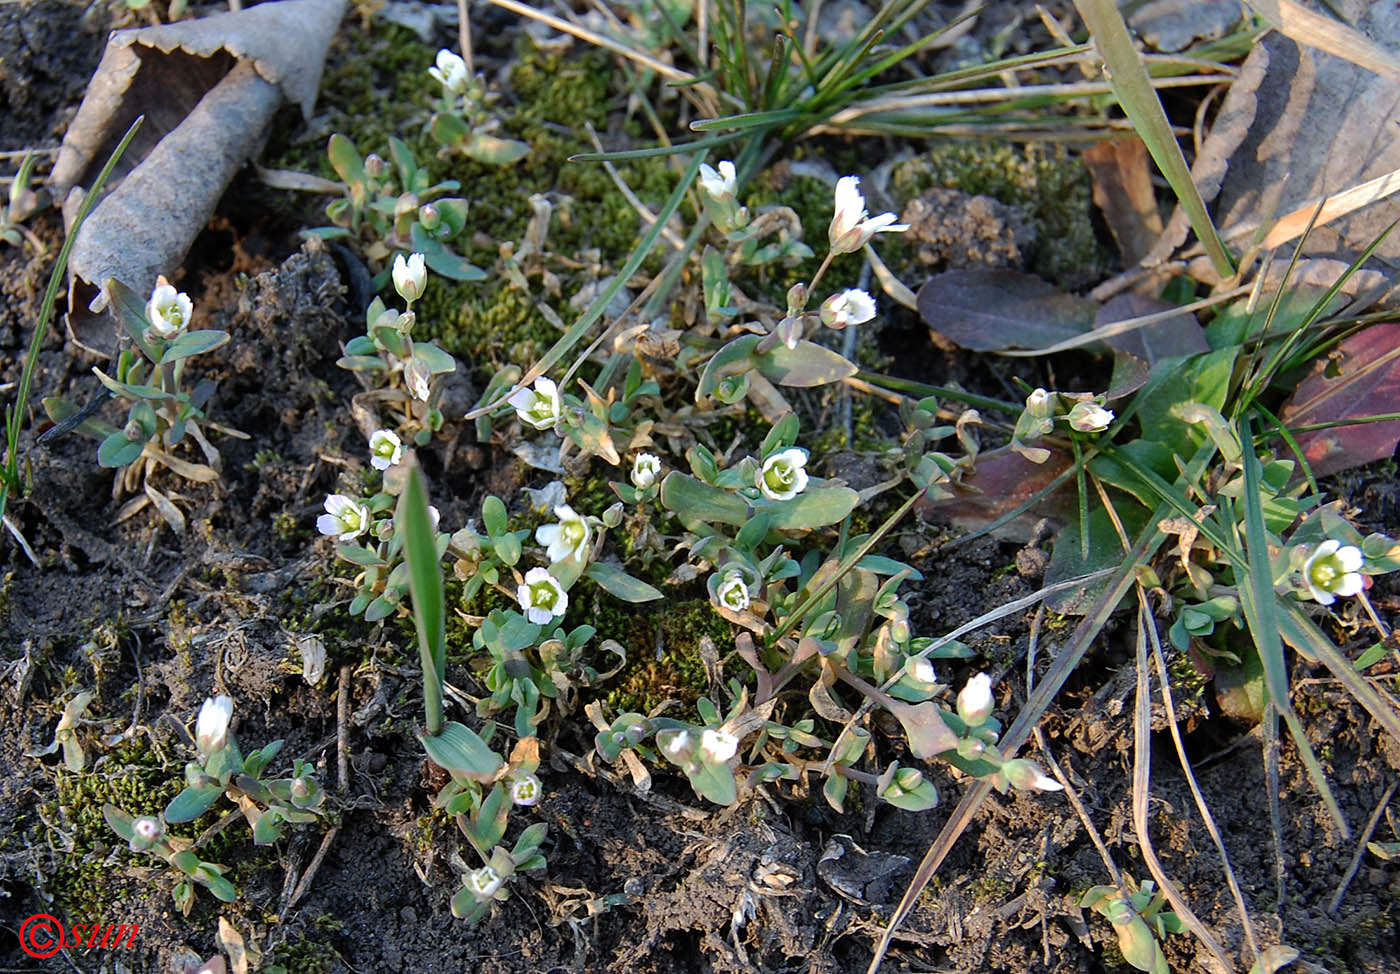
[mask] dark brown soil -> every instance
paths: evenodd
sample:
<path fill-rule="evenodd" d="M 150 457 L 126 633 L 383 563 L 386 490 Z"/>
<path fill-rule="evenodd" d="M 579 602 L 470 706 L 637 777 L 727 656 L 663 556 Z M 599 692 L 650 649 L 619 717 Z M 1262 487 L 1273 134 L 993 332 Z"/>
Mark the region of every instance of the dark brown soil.
<path fill-rule="evenodd" d="M 704 804 L 681 779 L 658 768 L 653 792 L 643 796 L 590 755 L 593 731 L 579 713 L 550 727 L 545 799 L 527 819 L 548 822 L 548 876 L 516 883 L 514 896 L 475 928 L 452 919 L 449 903 L 470 850 L 442 816 L 432 817 L 424 757 L 411 729 L 421 711 L 410 628 L 341 623 L 327 639 L 327 679 L 314 688 L 301 680 L 295 636 L 343 609 L 349 595 L 327 572 L 329 549 L 312 526 L 325 494 L 359 478 L 361 439 L 346 417 L 353 380 L 333 362 L 361 322 L 347 304 L 345 270 L 328 250 L 258 224 L 248 208 L 262 192 L 246 175 L 187 264 L 185 285 L 208 322 L 234 336 L 205 366 L 219 383 L 212 412 L 249 439 L 220 438 L 224 478 L 216 485 L 162 484 L 179 495 L 190 529 L 178 537 L 148 510 L 114 524 L 120 504 L 90 442 L 73 437 L 36 447 L 40 396 L 63 395 L 82 404 L 98 393 L 91 360 L 53 334 L 44 343 L 22 449 L 32 485 L 8 512 L 39 556 L 37 569 L 13 543 L 0 546 L 0 971 L 173 971 L 214 953 L 220 915 L 291 971 L 862 972 L 887 918 L 966 783 L 932 766 L 942 805 L 919 816 L 860 800 L 838 816 L 817 796 L 775 788 L 726 811 Z M 1312 971 L 1381 973 L 1400 971 L 1400 873 L 1367 856 L 1335 913 L 1328 910 L 1357 846 L 1339 836 L 1286 741 L 1280 756 L 1282 850 L 1274 850 L 1260 733 L 1216 716 L 1208 693 L 1204 705 L 1178 698 L 1188 749 L 1264 945 L 1281 941 L 1300 948 Z M 886 971 L 1063 972 L 1126 970 L 1109 924 L 1075 905 L 1085 888 L 1110 881 L 1076 813 L 1062 795 L 991 798 L 897 935 Z M 202 892 L 188 919 L 174 911 L 162 874 L 145 869 L 100 822 L 101 797 L 163 765 L 172 781 L 190 756 L 171 724 L 188 722 L 206 695 L 233 695 L 242 741 L 287 740 L 283 756 L 309 759 L 333 794 L 338 829 L 306 895 L 290 910 L 282 904 L 323 839 L 314 829 L 259 850 L 237 826 L 218 838 L 219 860 L 234 867 L 242 899 L 225 909 Z M 1128 634 L 1110 629 L 1044 722 L 1048 742 L 1122 870 L 1147 879 L 1131 816 L 1133 662 Z M 0 6 L 0 150 L 55 142 L 97 58 L 103 35 L 75 5 L 48 2 Z M 903 551 L 928 577 L 909 597 L 917 633 L 940 634 L 1037 588 L 1039 559 L 988 539 L 960 545 L 940 526 L 910 525 Z M 1246 970 L 1241 923 L 1165 730 L 1154 712 L 1151 844 L 1195 911 Z M 1297 701 L 1349 823 L 1359 832 L 1400 767 L 1400 752 L 1340 690 L 1296 665 Z M 489 489 L 523 481 L 515 461 L 461 433 L 424 460 L 446 523 L 462 523 Z M 0 251 L 0 380 L 10 395 L 52 260 L 9 247 Z M 17 931 L 36 912 L 70 923 L 139 923 L 135 946 L 34 960 L 19 949 Z M 1024 673 L 1032 611 L 976 632 L 967 640 L 1009 690 L 998 712 L 1013 715 L 1025 698 Z M 42 756 L 65 702 L 80 688 L 97 689 L 82 736 L 91 765 L 83 777 L 66 772 L 58 755 Z M 1358 477 L 1345 486 L 1395 534 L 1397 507 L 1381 500 L 1389 481 Z M 1185 933 L 1164 944 L 1173 971 L 1215 970 L 1210 955 Z M 986 365 L 960 365 L 928 345 L 926 382 L 987 376 Z M 337 694 L 349 696 L 349 781 L 336 780 Z M 1039 639 L 1041 670 L 1070 630 L 1047 624 Z M 61 234 L 51 211 L 30 223 L 55 253 Z M 473 689 L 473 674 L 457 661 L 448 682 Z M 1385 582 L 1374 597 L 1386 612 L 1400 606 Z M 154 788 L 149 812 L 170 796 Z M 1280 901 L 1274 862 L 1285 864 Z"/>

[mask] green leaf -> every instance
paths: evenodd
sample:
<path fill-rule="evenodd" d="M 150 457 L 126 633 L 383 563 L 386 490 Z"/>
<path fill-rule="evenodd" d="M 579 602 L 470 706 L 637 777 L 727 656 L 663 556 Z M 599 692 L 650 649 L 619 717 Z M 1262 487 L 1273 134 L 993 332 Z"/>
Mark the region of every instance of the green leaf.
<path fill-rule="evenodd" d="M 387 567 L 387 563 L 374 551 L 360 545 L 344 543 L 337 546 L 336 551 L 338 556 L 349 562 L 366 567 Z"/>
<path fill-rule="evenodd" d="M 99 464 L 104 467 L 113 468 L 123 467 L 135 461 L 142 455 L 146 441 L 133 441 L 128 439 L 123 431 L 119 430 L 108 435 L 99 446 L 98 455 Z"/>
<path fill-rule="evenodd" d="M 796 387 L 812 387 L 833 383 L 856 374 L 858 367 L 836 352 L 823 346 L 803 340 L 793 350 L 781 343 L 770 350 L 754 357 L 754 367 L 766 378 L 781 385 Z"/>
<path fill-rule="evenodd" d="M 404 558 L 409 571 L 409 587 L 416 626 L 425 687 L 426 726 L 429 734 L 437 733 L 442 721 L 442 684 L 445 673 L 445 610 L 441 563 L 421 469 L 416 464 L 410 466 L 407 486 L 400 499 L 395 515 L 396 529 L 404 539 Z"/>
<path fill-rule="evenodd" d="M 779 421 L 775 423 L 763 440 L 759 451 L 758 456 L 765 458 L 781 450 L 791 446 L 796 442 L 799 430 L 799 422 L 795 413 L 790 412 L 783 415 Z"/>
<path fill-rule="evenodd" d="M 237 898 L 237 890 L 231 882 L 222 876 L 209 874 L 205 874 L 195 878 L 204 886 L 220 901 L 228 903 L 234 902 Z"/>
<path fill-rule="evenodd" d="M 736 785 L 732 771 L 726 764 L 701 763 L 697 771 L 686 773 L 697 795 L 717 804 L 727 806 L 733 804 L 737 797 Z"/>
<path fill-rule="evenodd" d="M 512 857 L 519 862 L 533 855 L 543 841 L 548 831 L 547 823 L 539 822 L 531 825 L 523 830 L 511 852 Z"/>
<path fill-rule="evenodd" d="M 859 493 L 847 487 L 810 488 L 788 501 L 772 501 L 765 498 L 756 503 L 756 507 L 769 515 L 772 528 L 779 530 L 802 530 L 822 527 L 840 522 L 859 504 Z"/>
<path fill-rule="evenodd" d="M 387 367 L 383 360 L 373 355 L 347 355 L 338 359 L 336 363 L 338 367 L 353 371 L 385 371 Z"/>
<path fill-rule="evenodd" d="M 482 517 L 488 536 L 494 539 L 504 535 L 507 530 L 507 511 L 503 502 L 497 496 L 490 495 L 482 502 Z"/>
<path fill-rule="evenodd" d="M 348 184 L 364 183 L 365 173 L 361 156 L 350 139 L 338 133 L 333 133 L 329 140 L 328 147 L 328 157 L 333 168 L 342 181 Z"/>
<path fill-rule="evenodd" d="M 430 760 L 447 770 L 483 782 L 489 782 L 504 763 L 501 757 L 491 750 L 479 736 L 469 728 L 457 722 L 447 722 L 437 736 L 417 735 Z"/>
<path fill-rule="evenodd" d="M 129 842 L 136 836 L 133 828 L 134 818 L 123 810 L 107 802 L 103 807 L 103 815 L 110 828 L 123 840 Z"/>
<path fill-rule="evenodd" d="M 714 393 L 720 382 L 727 377 L 744 373 L 755 367 L 753 352 L 760 339 L 757 335 L 748 334 L 736 339 L 723 346 L 712 355 L 701 374 L 695 398 L 698 404 Z"/>
<path fill-rule="evenodd" d="M 516 140 L 504 139 L 481 132 L 473 132 L 462 147 L 465 154 L 480 162 L 496 165 L 509 165 L 519 161 L 529 155 L 531 149 L 526 143 Z"/>
<path fill-rule="evenodd" d="M 695 478 L 677 471 L 671 471 L 662 482 L 660 498 L 663 506 L 681 516 L 711 523 L 719 523 L 743 526 L 749 520 L 749 505 L 737 495 L 703 483 Z"/>
<path fill-rule="evenodd" d="M 383 620 L 394 614 L 397 609 L 397 602 L 380 595 L 371 601 L 366 608 L 364 616 L 365 621 L 371 623 Z"/>
<path fill-rule="evenodd" d="M 146 339 L 146 331 L 150 324 L 147 315 L 146 299 L 141 297 L 116 278 L 108 278 L 104 283 L 104 288 L 112 303 L 112 310 L 134 342 L 148 360 L 153 362 L 159 359 L 155 349 Z"/>
<path fill-rule="evenodd" d="M 177 824 L 194 821 L 206 812 L 222 793 L 223 789 L 216 785 L 190 786 L 182 790 L 166 807 L 164 817 L 167 822 Z"/>
<path fill-rule="evenodd" d="M 168 344 L 160 359 L 160 363 L 167 363 L 194 356 L 217 348 L 227 343 L 231 336 L 226 332 L 218 330 L 198 330 L 183 333 Z"/>
<path fill-rule="evenodd" d="M 583 573 L 610 594 L 627 602 L 636 603 L 651 601 L 663 598 L 663 594 L 653 586 L 627 573 L 615 565 L 605 562 L 595 562 Z"/>
<path fill-rule="evenodd" d="M 414 345 L 414 356 L 423 360 L 428 366 L 431 374 L 441 374 L 454 372 L 456 368 L 455 359 L 448 353 L 430 342 L 421 342 Z"/>

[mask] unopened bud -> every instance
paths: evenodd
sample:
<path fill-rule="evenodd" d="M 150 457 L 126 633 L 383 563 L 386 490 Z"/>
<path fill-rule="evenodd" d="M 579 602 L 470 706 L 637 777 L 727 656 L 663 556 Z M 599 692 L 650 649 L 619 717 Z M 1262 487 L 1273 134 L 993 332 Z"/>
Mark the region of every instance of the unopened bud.
<path fill-rule="evenodd" d="M 787 293 L 787 316 L 795 317 L 801 314 L 806 308 L 809 294 L 807 285 L 803 282 L 799 282 L 790 287 Z"/>
<path fill-rule="evenodd" d="M 971 678 L 957 696 L 956 707 L 959 717 L 970 727 L 978 727 L 985 723 L 992 713 L 994 706 L 990 677 L 984 672 Z"/>
<path fill-rule="evenodd" d="M 441 216 L 436 206 L 430 203 L 420 207 L 418 213 L 418 221 L 426 230 L 431 231 L 436 230 L 441 223 Z"/>
<path fill-rule="evenodd" d="M 377 180 L 382 178 L 388 172 L 388 167 L 384 159 L 375 153 L 371 153 L 364 159 L 364 168 L 367 175 L 371 178 Z"/>

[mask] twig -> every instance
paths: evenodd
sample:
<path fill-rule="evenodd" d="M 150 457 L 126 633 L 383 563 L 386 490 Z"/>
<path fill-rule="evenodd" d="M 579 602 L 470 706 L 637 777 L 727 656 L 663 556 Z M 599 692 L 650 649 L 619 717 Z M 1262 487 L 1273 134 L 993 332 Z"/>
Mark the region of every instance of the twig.
<path fill-rule="evenodd" d="M 340 668 L 337 707 L 337 757 L 338 789 L 343 795 L 349 789 L 349 758 L 348 745 L 349 702 L 352 668 L 347 663 Z"/>
<path fill-rule="evenodd" d="M 321 865 L 328 850 L 339 830 L 339 826 L 334 826 L 327 832 L 312 860 L 297 885 L 287 905 L 287 910 L 292 909 L 308 890 L 310 884 Z"/>
<path fill-rule="evenodd" d="M 1376 807 L 1358 839 L 1357 846 L 1347 871 L 1327 907 L 1327 914 L 1335 916 L 1347 891 L 1358 870 L 1369 841 L 1380 819 L 1396 790 L 1397 784 L 1393 781 L 1386 790 Z"/>
<path fill-rule="evenodd" d="M 471 32 L 468 7 L 468 0 L 458 0 L 457 4 L 459 16 L 459 45 L 468 77 L 474 76 L 474 63 Z"/>

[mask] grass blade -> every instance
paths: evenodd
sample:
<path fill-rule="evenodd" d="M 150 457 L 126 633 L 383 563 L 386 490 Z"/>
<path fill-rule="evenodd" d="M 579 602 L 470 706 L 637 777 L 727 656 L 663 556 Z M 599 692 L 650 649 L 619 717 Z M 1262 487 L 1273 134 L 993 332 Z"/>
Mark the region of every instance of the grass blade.
<path fill-rule="evenodd" d="M 409 568 L 410 593 L 417 631 L 424 686 L 425 724 L 427 736 L 435 737 L 442 729 L 442 688 L 445 677 L 445 605 L 441 564 L 421 469 L 415 464 L 410 467 L 407 487 L 399 499 L 395 515 L 396 528 L 403 536 L 405 560 Z"/>
<path fill-rule="evenodd" d="M 1148 74 L 1114 0 L 1075 0 L 1075 5 L 1092 34 L 1111 73 L 1111 86 L 1118 101 L 1170 185 L 1187 215 L 1198 238 L 1220 276 L 1228 279 L 1234 272 L 1234 264 L 1211 219 Z"/>
<path fill-rule="evenodd" d="M 1350 838 L 1350 829 L 1333 795 L 1289 698 L 1289 679 L 1280 636 L 1279 598 L 1274 589 L 1261 499 L 1262 471 L 1256 452 L 1250 447 L 1242 454 L 1245 482 L 1244 496 L 1245 550 L 1248 566 L 1247 583 L 1238 587 L 1241 604 L 1253 640 L 1263 664 L 1265 682 L 1272 703 L 1284 720 L 1296 745 L 1307 772 L 1344 837 Z M 1245 416 L 1236 423 L 1242 443 L 1251 444 L 1253 434 L 1251 421 Z"/>

